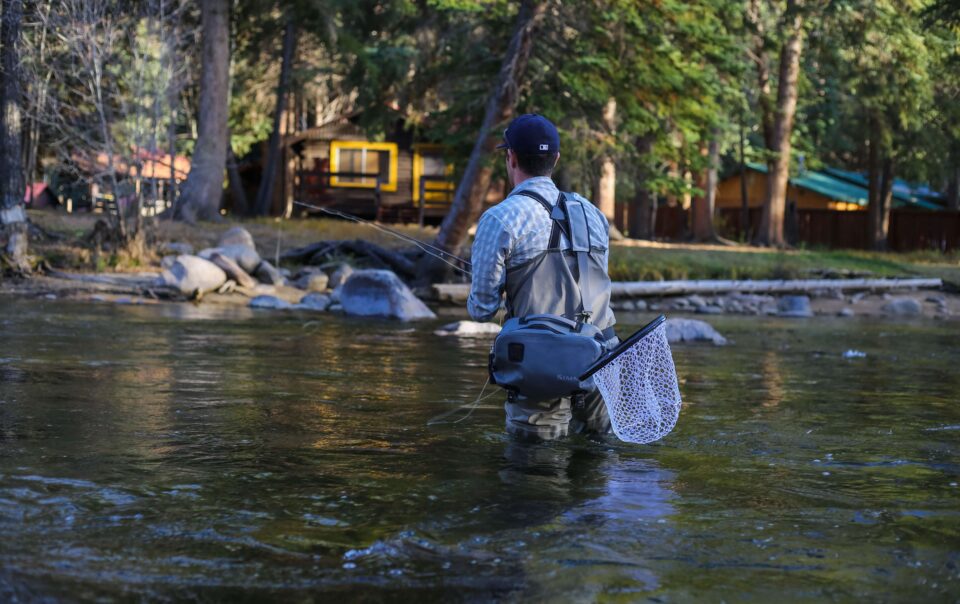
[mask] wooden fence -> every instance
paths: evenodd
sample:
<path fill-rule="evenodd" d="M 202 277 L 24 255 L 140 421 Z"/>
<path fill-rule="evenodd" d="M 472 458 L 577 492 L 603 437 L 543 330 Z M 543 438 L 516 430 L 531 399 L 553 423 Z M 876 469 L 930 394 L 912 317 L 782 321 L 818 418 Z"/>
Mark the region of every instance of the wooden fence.
<path fill-rule="evenodd" d="M 858 249 L 869 249 L 867 211 L 798 210 L 792 225 L 789 215 L 785 227 L 785 234 L 792 243 L 833 248 Z M 896 251 L 925 250 L 951 251 L 960 248 L 960 211 L 930 211 L 910 209 L 897 209 L 891 211 L 888 241 L 890 249 Z M 718 211 L 719 232 L 725 236 L 736 240 L 748 238 L 742 234 L 741 209 L 725 208 Z M 752 207 L 749 212 L 749 234 L 756 232 L 760 223 L 761 209 Z M 670 234 L 664 233 L 665 238 L 683 238 L 686 231 L 678 230 Z M 674 223 L 677 219 L 673 217 L 669 222 Z M 680 208 L 669 208 L 675 211 Z"/>

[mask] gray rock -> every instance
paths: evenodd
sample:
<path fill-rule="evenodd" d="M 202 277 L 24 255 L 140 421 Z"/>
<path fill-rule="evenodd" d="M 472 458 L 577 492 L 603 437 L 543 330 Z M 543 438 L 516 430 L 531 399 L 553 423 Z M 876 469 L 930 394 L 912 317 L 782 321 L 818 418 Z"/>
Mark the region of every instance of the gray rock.
<path fill-rule="evenodd" d="M 692 295 L 687 298 L 689 304 L 697 308 L 702 307 L 707 305 L 706 301 L 702 297 L 698 295 Z"/>
<path fill-rule="evenodd" d="M 810 304 L 810 297 L 802 295 L 792 295 L 790 296 L 784 296 L 778 303 L 778 315 L 782 317 L 799 318 L 812 317 L 813 313 Z"/>
<path fill-rule="evenodd" d="M 725 345 L 728 341 L 709 324 L 703 321 L 690 319 L 671 318 L 666 321 L 665 328 L 668 341 L 672 343 L 682 342 L 703 341 L 709 341 L 716 345 Z"/>
<path fill-rule="evenodd" d="M 335 302 L 329 306 L 327 310 L 331 312 L 343 312 L 343 306 L 339 303 Z"/>
<path fill-rule="evenodd" d="M 309 310 L 322 311 L 326 311 L 331 305 L 332 301 L 329 295 L 316 292 L 312 292 L 304 296 L 300 301 L 298 306 L 302 307 Z"/>
<path fill-rule="evenodd" d="M 736 313 L 741 313 L 744 311 L 744 307 L 738 301 L 734 300 L 730 300 L 725 307 L 729 312 Z"/>
<path fill-rule="evenodd" d="M 240 245 L 228 245 L 214 248 L 208 248 L 201 251 L 198 255 L 203 258 L 209 259 L 215 254 L 219 254 L 230 259 L 246 272 L 249 274 L 254 274 L 261 263 L 261 258 L 255 250 L 246 246 Z"/>
<path fill-rule="evenodd" d="M 339 289 L 339 302 L 347 314 L 358 316 L 377 316 L 395 318 L 405 321 L 435 318 L 435 314 L 419 299 L 409 289 L 393 272 L 386 270 L 360 270 L 352 273 Z"/>
<path fill-rule="evenodd" d="M 229 278 L 236 282 L 240 286 L 246 288 L 252 288 L 256 286 L 257 282 L 233 260 L 223 254 L 217 253 L 210 254 L 209 260 L 215 264 L 223 270 Z"/>
<path fill-rule="evenodd" d="M 254 275 L 260 282 L 272 285 L 285 285 L 285 279 L 283 276 L 273 265 L 266 261 L 261 261 L 256 270 Z"/>
<path fill-rule="evenodd" d="M 865 292 L 859 292 L 852 294 L 849 298 L 849 302 L 854 305 L 864 298 L 868 294 Z"/>
<path fill-rule="evenodd" d="M 177 257 L 168 269 L 163 270 L 159 278 L 159 282 L 164 285 L 176 288 L 183 294 L 192 296 L 216 290 L 226 282 L 227 276 L 225 272 L 215 264 L 198 256 L 188 255 L 182 255 Z"/>
<path fill-rule="evenodd" d="M 326 290 L 329 282 L 329 277 L 321 271 L 309 272 L 299 277 L 294 284 L 295 287 L 311 292 L 322 292 Z"/>
<path fill-rule="evenodd" d="M 889 315 L 900 316 L 916 316 L 922 314 L 922 306 L 918 301 L 912 298 L 891 298 L 887 303 L 883 305 L 882 310 Z"/>
<path fill-rule="evenodd" d="M 940 295 L 932 295 L 925 298 L 925 301 L 928 302 L 943 306 L 947 304 L 946 296 Z"/>
<path fill-rule="evenodd" d="M 293 309 L 294 305 L 275 296 L 261 295 L 253 298 L 249 303 L 249 307 L 261 309 L 286 310 Z"/>
<path fill-rule="evenodd" d="M 344 283 L 349 276 L 354 272 L 351 266 L 347 264 L 342 264 L 330 275 L 328 286 L 333 289 L 335 289 Z"/>
<path fill-rule="evenodd" d="M 191 244 L 183 242 L 166 242 L 158 245 L 158 253 L 164 255 L 193 255 L 195 250 Z"/>
<path fill-rule="evenodd" d="M 676 309 L 685 309 L 691 306 L 690 301 L 685 298 L 681 297 L 675 299 L 671 302 L 670 307 Z"/>
<path fill-rule="evenodd" d="M 648 309 L 648 305 L 646 301 L 642 299 L 638 299 L 634 301 L 634 306 L 635 306 L 634 310 L 639 311 L 645 311 Z"/>
<path fill-rule="evenodd" d="M 487 337 L 496 335 L 500 332 L 501 327 L 495 323 L 468 321 L 458 321 L 443 326 L 434 332 L 435 335 L 444 336 L 471 337 Z"/>
<path fill-rule="evenodd" d="M 848 307 L 844 307 L 838 312 L 838 316 L 843 317 L 852 317 L 856 314 L 855 313 L 852 309 Z"/>
<path fill-rule="evenodd" d="M 722 314 L 723 310 L 720 306 L 714 305 L 706 305 L 697 308 L 696 311 L 697 314 L 704 314 L 713 315 Z"/>
<path fill-rule="evenodd" d="M 255 243 L 251 234 L 243 227 L 237 226 L 229 229 L 221 235 L 218 244 L 219 247 L 234 246 L 232 245 L 244 246 L 256 251 Z"/>
<path fill-rule="evenodd" d="M 627 312 L 631 312 L 636 311 L 637 307 L 635 301 L 627 299 L 621 302 L 619 306 L 620 310 Z"/>

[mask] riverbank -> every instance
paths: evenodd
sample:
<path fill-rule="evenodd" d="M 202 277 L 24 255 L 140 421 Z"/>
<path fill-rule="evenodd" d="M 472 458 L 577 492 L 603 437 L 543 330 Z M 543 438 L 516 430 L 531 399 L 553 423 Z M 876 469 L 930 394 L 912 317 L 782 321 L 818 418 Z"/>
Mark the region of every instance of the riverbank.
<path fill-rule="evenodd" d="M 0 280 L 0 294 L 141 304 L 175 301 L 280 309 L 337 310 L 335 298 L 326 297 L 340 280 L 333 277 L 338 267 L 348 264 L 356 268 L 385 268 L 376 258 L 353 252 L 357 246 L 339 246 L 319 259 L 311 257 L 318 241 L 342 242 L 360 239 L 398 253 L 408 244 L 388 234 L 359 224 L 335 220 L 275 220 L 227 221 L 194 225 L 159 220 L 151 226 L 152 252 L 133 267 L 105 253 L 94 256 L 85 238 L 98 216 L 32 212 L 30 217 L 46 235 L 32 242 L 31 252 L 42 259 L 45 272 L 27 280 Z M 611 252 L 611 275 L 615 281 L 613 305 L 618 312 L 664 312 L 701 315 L 734 314 L 795 317 L 831 316 L 960 318 L 960 262 L 954 256 L 927 253 L 887 254 L 852 251 L 781 251 L 758 248 L 623 241 L 615 245 Z M 203 291 L 164 288 L 162 276 L 181 254 L 202 253 L 223 244 L 222 235 L 240 224 L 249 234 L 250 244 L 271 271 L 268 276 L 258 274 L 247 283 L 221 288 L 225 278 Z M 442 313 L 455 316 L 464 306 L 468 285 L 458 284 L 417 290 L 416 294 L 435 305 L 446 306 Z M 787 276 L 818 277 L 818 282 L 771 282 L 778 287 L 764 289 L 754 280 L 723 285 L 715 279 L 755 279 Z M 935 289 L 914 289 L 921 281 L 893 282 L 886 278 L 921 277 L 943 279 L 943 286 Z M 404 235 L 427 240 L 434 238 L 436 229 L 396 226 Z M 669 274 L 693 278 L 711 277 L 711 281 L 678 282 L 683 288 L 650 277 Z M 314 307 L 303 306 L 305 296 L 313 291 L 321 295 L 313 297 Z M 292 250 L 312 250 L 302 259 Z"/>

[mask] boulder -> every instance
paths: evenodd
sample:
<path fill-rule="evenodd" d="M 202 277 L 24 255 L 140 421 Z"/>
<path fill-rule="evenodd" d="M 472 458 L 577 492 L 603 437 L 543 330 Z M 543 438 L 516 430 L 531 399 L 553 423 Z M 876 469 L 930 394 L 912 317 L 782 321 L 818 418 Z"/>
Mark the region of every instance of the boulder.
<path fill-rule="evenodd" d="M 210 255 L 209 260 L 218 266 L 226 273 L 227 277 L 233 280 L 240 286 L 246 288 L 256 288 L 257 282 L 232 259 L 220 253 L 214 253 Z"/>
<path fill-rule="evenodd" d="M 329 278 L 323 271 L 316 271 L 314 272 L 308 272 L 299 277 L 293 284 L 297 288 L 311 292 L 322 292 L 326 290 L 329 282 Z"/>
<path fill-rule="evenodd" d="M 635 306 L 634 310 L 639 311 L 646 311 L 648 307 L 647 302 L 642 299 L 638 299 L 634 301 L 634 306 Z"/>
<path fill-rule="evenodd" d="M 725 345 L 728 341 L 709 324 L 703 321 L 690 319 L 671 318 L 666 321 L 665 326 L 666 334 L 669 342 L 674 343 L 681 342 L 704 341 L 709 341 L 716 345 Z"/>
<path fill-rule="evenodd" d="M 233 246 L 234 245 L 243 246 L 256 251 L 255 243 L 251 234 L 243 227 L 237 226 L 229 229 L 221 235 L 218 244 L 219 247 Z"/>
<path fill-rule="evenodd" d="M 812 317 L 813 314 L 810 303 L 810 297 L 803 295 L 792 295 L 782 297 L 778 303 L 778 316 L 793 318 L 799 318 Z"/>
<path fill-rule="evenodd" d="M 254 275 L 260 282 L 272 285 L 285 285 L 285 279 L 283 276 L 273 265 L 266 261 L 261 261 L 254 273 Z"/>
<path fill-rule="evenodd" d="M 352 273 L 338 289 L 339 302 L 346 314 L 358 316 L 377 316 L 395 318 L 405 321 L 435 318 L 435 314 L 420 300 L 412 292 L 393 272 L 386 270 L 359 270 Z"/>
<path fill-rule="evenodd" d="M 209 259 L 215 254 L 219 254 L 231 260 L 247 273 L 251 274 L 255 273 L 261 262 L 259 254 L 253 249 L 249 247 L 241 245 L 228 245 L 214 248 L 208 248 L 201 251 L 198 255 L 203 258 Z"/>
<path fill-rule="evenodd" d="M 473 337 L 490 337 L 494 336 L 500 332 L 501 327 L 494 323 L 486 322 L 464 321 L 458 321 L 443 326 L 434 332 L 435 335 L 442 336 Z"/>
<path fill-rule="evenodd" d="M 331 306 L 332 302 L 331 298 L 329 295 L 316 292 L 312 292 L 304 296 L 299 302 L 298 306 L 308 310 L 321 311 L 326 311 Z"/>
<path fill-rule="evenodd" d="M 855 313 L 852 309 L 848 307 L 844 307 L 838 312 L 838 316 L 843 317 L 852 317 L 856 314 Z"/>
<path fill-rule="evenodd" d="M 329 280 L 328 287 L 335 289 L 344 283 L 349 276 L 354 272 L 351 266 L 347 264 L 341 264 L 331 275 Z"/>
<path fill-rule="evenodd" d="M 883 305 L 882 310 L 887 314 L 897 316 L 919 316 L 922 312 L 922 306 L 918 301 L 912 298 L 891 298 L 887 303 Z"/>
<path fill-rule="evenodd" d="M 262 309 L 285 310 L 296 308 L 293 304 L 274 296 L 266 295 L 259 295 L 250 300 L 248 307 Z"/>
<path fill-rule="evenodd" d="M 185 295 L 193 296 L 216 290 L 226 282 L 227 276 L 225 272 L 215 264 L 198 256 L 188 255 L 182 255 L 177 257 L 168 269 L 163 270 L 159 278 L 161 284 L 175 288 Z"/>
<path fill-rule="evenodd" d="M 700 296 L 695 294 L 688 297 L 687 300 L 689 304 L 696 308 L 707 306 L 706 301 Z"/>

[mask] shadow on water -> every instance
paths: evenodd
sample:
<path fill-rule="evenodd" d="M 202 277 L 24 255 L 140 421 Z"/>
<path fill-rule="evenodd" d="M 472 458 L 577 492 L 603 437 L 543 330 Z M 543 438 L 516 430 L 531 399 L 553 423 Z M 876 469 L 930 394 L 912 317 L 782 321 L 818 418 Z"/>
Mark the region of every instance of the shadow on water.
<path fill-rule="evenodd" d="M 190 306 L 123 307 L 114 305 L 2 300 L 0 304 L 0 534 L 0 599 L 304 599 L 340 593 L 382 600 L 731 599 L 903 598 L 921 593 L 940 600 L 957 594 L 960 515 L 957 511 L 960 357 L 954 337 L 932 322 L 893 324 L 718 319 L 717 326 L 734 341 L 730 347 L 680 346 L 674 349 L 686 404 L 674 434 L 646 448 L 577 437 L 549 444 L 521 444 L 505 437 L 500 397 L 485 399 L 463 423 L 427 426 L 428 419 L 475 399 L 485 372 L 487 343 L 434 337 L 432 327 Z M 868 356 L 850 361 L 839 354 L 850 347 Z M 648 317 L 625 317 L 626 330 Z"/>

